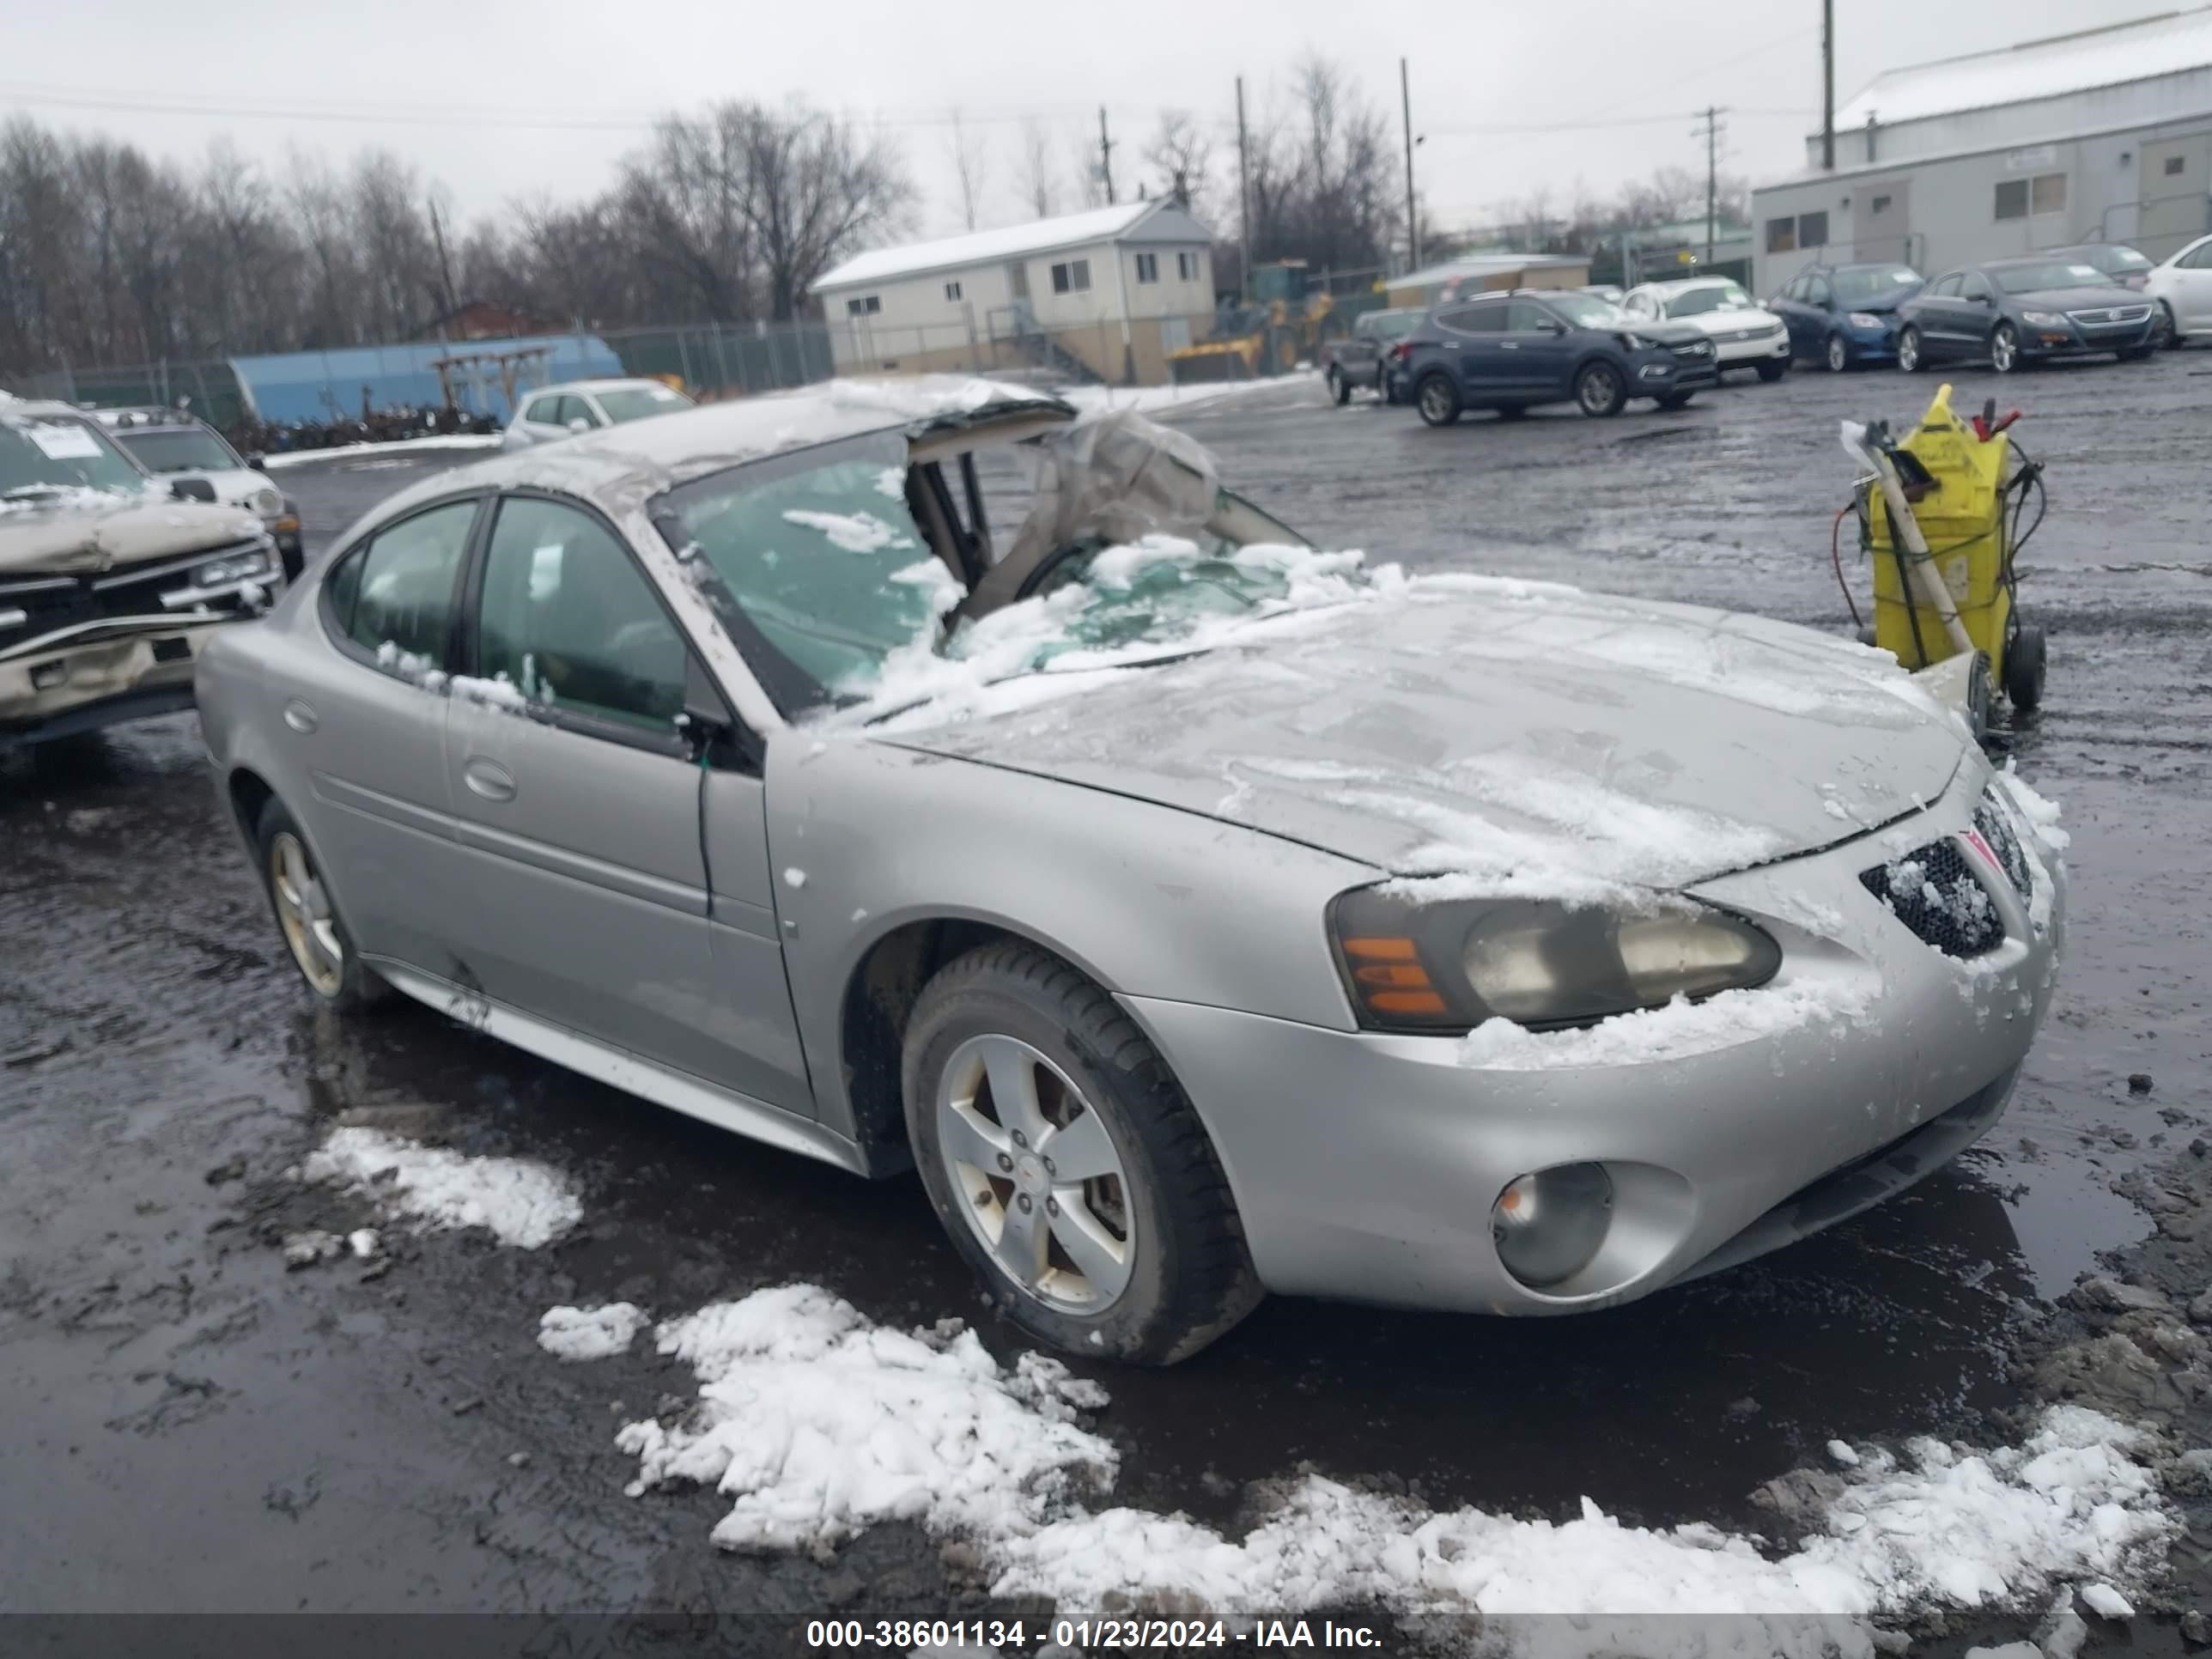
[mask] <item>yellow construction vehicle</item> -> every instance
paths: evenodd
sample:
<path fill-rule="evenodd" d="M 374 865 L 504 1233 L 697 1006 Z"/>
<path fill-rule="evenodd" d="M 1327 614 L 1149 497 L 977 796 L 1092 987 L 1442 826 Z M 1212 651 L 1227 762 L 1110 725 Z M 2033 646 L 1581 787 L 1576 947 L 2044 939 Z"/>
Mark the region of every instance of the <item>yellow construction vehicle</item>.
<path fill-rule="evenodd" d="M 1942 386 L 1917 426 L 1902 441 L 1892 439 L 1884 422 L 1844 426 L 1844 444 L 1872 468 L 1844 514 L 1858 513 L 1862 549 L 1873 562 L 1874 623 L 1861 635 L 1916 672 L 1960 655 L 1978 655 L 1987 665 L 1980 671 L 2021 712 L 2033 710 L 2041 700 L 2046 671 L 2043 630 L 2020 622 L 2015 557 L 2041 522 L 2045 506 L 2042 464 L 2026 455 L 2010 434 L 2020 411 L 1997 417 L 1994 402 L 1970 421 L 1960 421 L 1950 406 L 1951 386 Z M 1856 619 L 1858 606 L 1844 585 Z M 1842 565 L 1831 539 L 1839 580 Z"/>
<path fill-rule="evenodd" d="M 1273 376 L 1289 371 L 1301 360 L 1310 359 L 1326 331 L 1334 303 L 1328 294 L 1304 295 L 1305 263 L 1292 259 L 1256 268 L 1253 273 L 1254 304 L 1224 307 L 1217 313 L 1209 338 L 1169 354 L 1170 373 L 1176 384 L 1209 383 Z"/>

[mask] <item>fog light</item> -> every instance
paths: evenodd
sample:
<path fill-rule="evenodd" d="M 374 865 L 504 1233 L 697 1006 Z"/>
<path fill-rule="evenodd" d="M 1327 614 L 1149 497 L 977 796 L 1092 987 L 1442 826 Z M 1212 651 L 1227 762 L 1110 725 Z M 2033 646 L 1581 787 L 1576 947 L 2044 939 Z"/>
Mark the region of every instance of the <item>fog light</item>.
<path fill-rule="evenodd" d="M 1604 1241 L 1611 1219 L 1613 1186 L 1603 1167 L 1593 1162 L 1563 1165 L 1520 1176 L 1504 1187 L 1492 1206 L 1493 1238 L 1501 1262 L 1518 1281 L 1533 1289 L 1544 1289 L 1571 1279 L 1589 1263 Z"/>

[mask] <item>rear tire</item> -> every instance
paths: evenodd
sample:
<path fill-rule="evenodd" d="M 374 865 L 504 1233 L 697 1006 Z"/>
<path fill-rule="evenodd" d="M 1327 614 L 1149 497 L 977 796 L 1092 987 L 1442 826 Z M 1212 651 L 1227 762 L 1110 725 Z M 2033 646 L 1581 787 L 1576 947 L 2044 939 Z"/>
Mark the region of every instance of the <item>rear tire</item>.
<path fill-rule="evenodd" d="M 1424 422 L 1432 427 L 1441 428 L 1453 424 L 1460 417 L 1463 405 L 1459 392 L 1449 375 L 1442 372 L 1434 372 L 1425 377 L 1415 389 L 1416 404 Z"/>
<path fill-rule="evenodd" d="M 1112 999 L 1070 966 L 1036 948 L 1011 942 L 981 946 L 942 969 L 921 992 L 903 1042 L 902 1085 L 907 1124 L 924 1186 L 955 1248 L 981 1279 L 992 1302 L 1030 1337 L 1070 1355 L 1164 1366 L 1190 1356 L 1232 1328 L 1262 1298 L 1231 1195 L 1204 1127 L 1162 1058 Z M 1113 1172 L 1074 1182 L 1050 1159 L 1057 1146 L 1064 1165 Z M 1008 1079 L 1006 1106 L 994 1091 Z"/>
<path fill-rule="evenodd" d="M 2003 676 L 2003 691 L 2017 712 L 2032 712 L 2040 705 L 2046 676 L 2046 650 L 2045 633 L 2039 627 L 2022 626 L 2014 633 L 2007 651 Z"/>
<path fill-rule="evenodd" d="M 1908 325 L 1901 333 L 1899 339 L 1897 361 L 1899 370 L 1906 374 L 1917 374 L 1924 367 L 1922 337 L 1917 328 Z"/>
<path fill-rule="evenodd" d="M 1601 418 L 1617 416 L 1627 403 L 1627 386 L 1620 370 L 1602 359 L 1587 363 L 1575 374 L 1574 387 L 1577 404 L 1585 416 Z"/>
<path fill-rule="evenodd" d="M 319 1003 L 340 1013 L 355 1013 L 372 1007 L 391 996 L 389 985 L 362 961 L 303 833 L 282 801 L 273 796 L 263 806 L 255 828 L 258 863 L 264 889 L 289 952 L 307 988 Z"/>

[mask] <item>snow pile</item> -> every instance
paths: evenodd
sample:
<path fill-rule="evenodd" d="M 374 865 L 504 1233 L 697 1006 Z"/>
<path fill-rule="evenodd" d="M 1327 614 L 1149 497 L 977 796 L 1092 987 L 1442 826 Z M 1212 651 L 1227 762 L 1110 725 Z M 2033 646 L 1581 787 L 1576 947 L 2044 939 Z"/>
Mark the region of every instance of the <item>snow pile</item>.
<path fill-rule="evenodd" d="M 403 455 L 408 453 L 497 448 L 501 443 L 501 434 L 453 434 L 382 442 L 363 442 L 349 445 L 270 453 L 263 461 L 263 470 L 276 470 L 329 461 L 357 460 L 366 456 Z"/>
<path fill-rule="evenodd" d="M 606 1358 L 626 1352 L 639 1330 L 647 1323 L 647 1315 L 634 1304 L 613 1303 L 589 1310 L 569 1306 L 556 1306 L 541 1316 L 538 1345 L 548 1352 L 563 1360 L 583 1361 Z"/>
<path fill-rule="evenodd" d="M 1613 1016 L 1586 1028 L 1535 1032 L 1504 1018 L 1486 1020 L 1463 1038 L 1455 1056 L 1461 1065 L 1478 1069 L 1516 1071 L 1653 1065 L 1705 1054 L 1822 1024 L 1841 1032 L 1866 1012 L 1870 1000 L 1863 988 L 1839 981 L 1812 981 L 1723 992 L 1694 1003 L 1679 996 L 1660 1007 Z"/>
<path fill-rule="evenodd" d="M 820 532 L 834 546 L 844 551 L 866 554 L 888 548 L 915 545 L 911 538 L 901 534 L 894 526 L 871 513 L 842 514 L 794 508 L 787 510 L 781 515 L 785 521 Z"/>
<path fill-rule="evenodd" d="M 487 1228 L 505 1245 L 530 1249 L 541 1247 L 564 1233 L 581 1218 L 581 1206 L 564 1178 L 545 1164 L 502 1157 L 474 1157 L 423 1146 L 364 1126 L 337 1127 L 302 1166 L 302 1176 L 311 1181 L 337 1182 L 376 1198 L 384 1207 L 438 1229 Z"/>
<path fill-rule="evenodd" d="M 672 1481 L 714 1484 L 734 1503 L 712 1534 L 724 1548 L 817 1548 L 892 1518 L 969 1540 L 984 1558 L 994 1596 L 1040 1595 L 1070 1611 L 1158 1603 L 1219 1612 L 1293 1614 L 1330 1604 L 1376 1601 L 1404 1613 L 1578 1615 L 1574 1650 L 1650 1651 L 1656 1613 L 1757 1615 L 1747 1652 L 1871 1654 L 1871 1620 L 1903 1618 L 1928 1607 L 2024 1606 L 2068 1582 L 2134 1583 L 2153 1566 L 2173 1526 L 2142 1463 L 2143 1435 L 2084 1407 L 2050 1407 L 2025 1445 L 1982 1452 L 1918 1437 L 1902 1454 L 1832 1442 L 1813 1535 L 1779 1556 L 1705 1522 L 1645 1528 L 1621 1523 L 1589 1499 L 1565 1522 L 1519 1520 L 1470 1508 L 1444 1513 L 1310 1474 L 1285 1487 L 1258 1526 L 1237 1540 L 1177 1514 L 1083 1508 L 1083 1498 L 1114 1479 L 1115 1449 L 1073 1419 L 1107 1402 L 1103 1390 L 1034 1353 L 1000 1367 L 969 1332 L 886 1330 L 821 1288 L 793 1284 L 708 1308 L 659 1328 L 659 1350 L 690 1363 L 701 1381 L 697 1407 L 679 1422 L 633 1422 L 617 1437 L 641 1462 L 633 1494 Z M 1538 1648 L 1563 1632 L 1534 1623 L 1513 1635 Z M 1677 1633 L 1685 1650 L 1710 1641 L 1712 1627 L 1685 1624 Z"/>
<path fill-rule="evenodd" d="M 2070 844 L 2070 835 L 2060 827 L 2061 806 L 2036 792 L 2018 774 L 2014 762 L 2008 758 L 2004 767 L 1993 779 L 1994 785 L 2004 796 L 2018 818 L 2051 855 L 2062 854 Z"/>
<path fill-rule="evenodd" d="M 912 1518 L 939 1530 L 999 1539 L 1030 1532 L 1077 1490 L 1110 1480 L 1117 1455 L 1108 1442 L 1075 1425 L 1075 1410 L 1104 1401 L 1097 1386 L 1073 1380 L 1057 1361 L 1026 1353 L 1011 1372 L 997 1364 L 971 1331 L 902 1333 L 873 1326 L 846 1302 L 815 1286 L 794 1284 L 711 1306 L 659 1328 L 658 1348 L 691 1364 L 702 1381 L 697 1408 L 673 1427 L 649 1419 L 623 1428 L 617 1443 L 641 1460 L 632 1495 L 671 1481 L 712 1484 L 734 1502 L 711 1536 L 725 1549 L 766 1551 L 834 1543 L 880 1522 Z"/>

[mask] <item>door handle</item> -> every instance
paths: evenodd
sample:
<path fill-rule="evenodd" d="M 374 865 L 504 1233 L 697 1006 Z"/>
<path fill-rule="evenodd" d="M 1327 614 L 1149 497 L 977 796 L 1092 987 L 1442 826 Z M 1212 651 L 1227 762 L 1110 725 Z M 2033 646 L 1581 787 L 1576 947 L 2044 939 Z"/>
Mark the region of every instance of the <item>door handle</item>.
<path fill-rule="evenodd" d="M 468 759 L 462 769 L 465 784 L 475 793 L 489 801 L 501 802 L 513 800 L 519 792 L 514 779 L 504 768 L 486 758 L 477 757 Z"/>
<path fill-rule="evenodd" d="M 297 733 L 308 734 L 314 732 L 319 726 L 319 718 L 313 708 L 303 701 L 295 698 L 287 702 L 282 711 L 282 717 L 285 724 Z"/>
<path fill-rule="evenodd" d="M 1509 340 L 1501 343 L 1501 349 L 1508 350 L 1516 350 L 1519 349 L 1519 343 Z"/>

